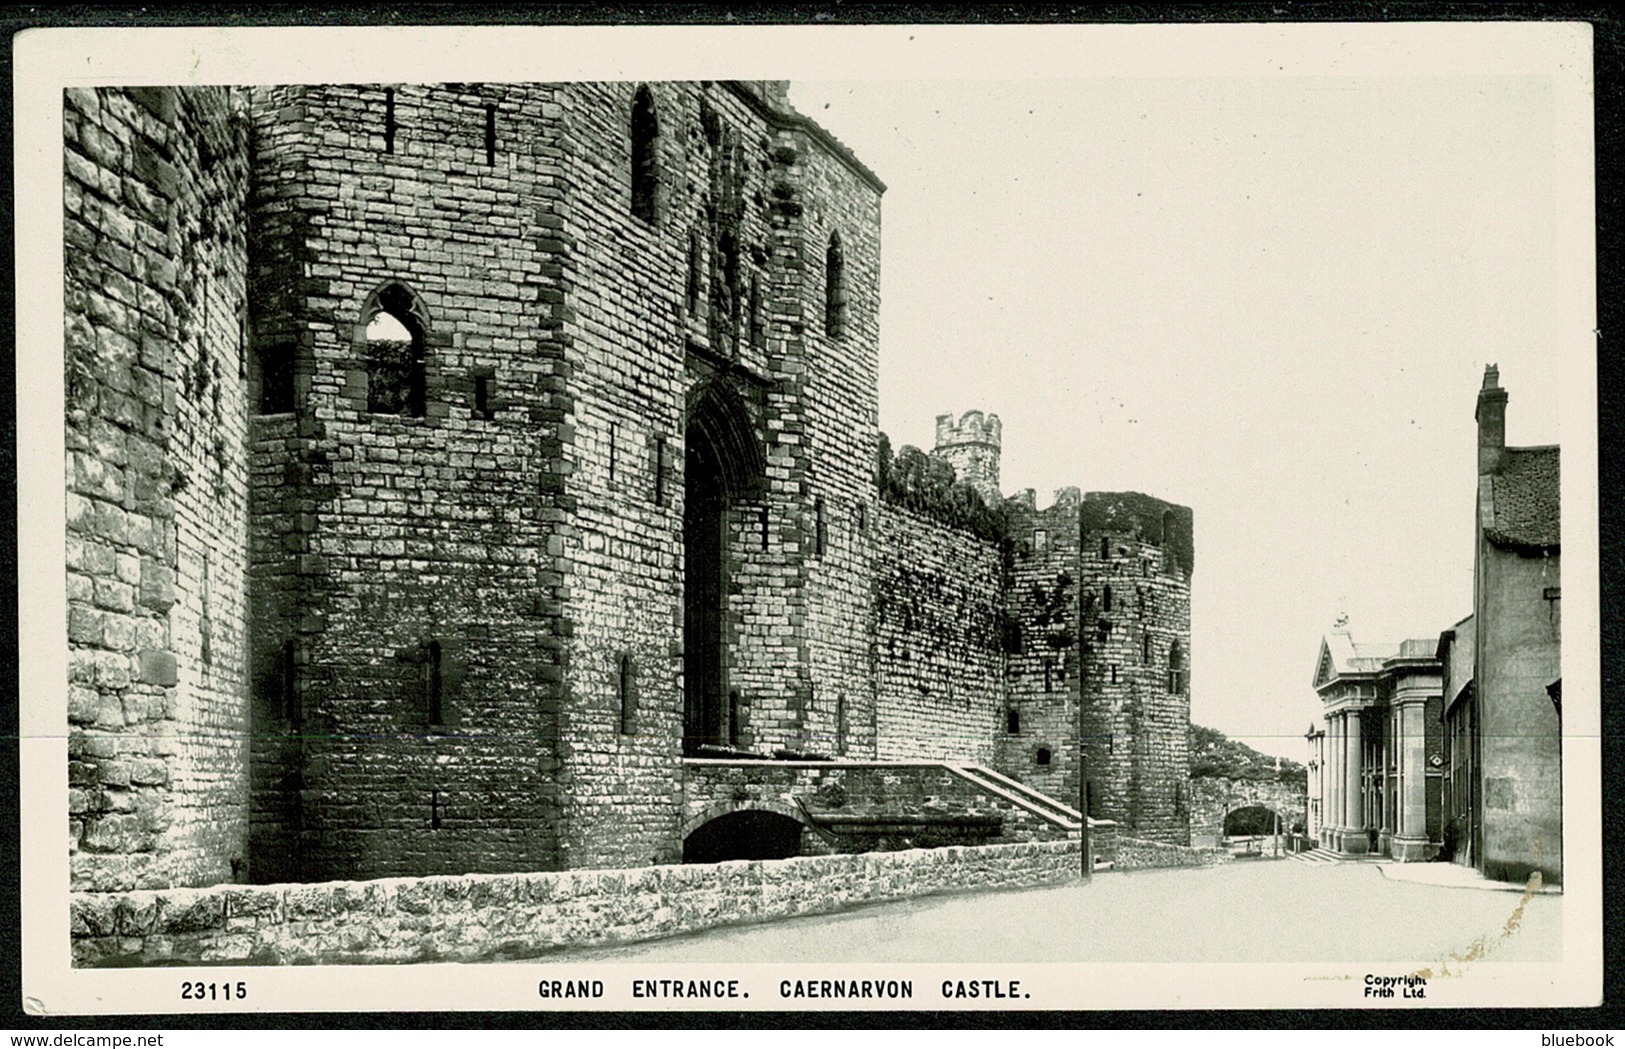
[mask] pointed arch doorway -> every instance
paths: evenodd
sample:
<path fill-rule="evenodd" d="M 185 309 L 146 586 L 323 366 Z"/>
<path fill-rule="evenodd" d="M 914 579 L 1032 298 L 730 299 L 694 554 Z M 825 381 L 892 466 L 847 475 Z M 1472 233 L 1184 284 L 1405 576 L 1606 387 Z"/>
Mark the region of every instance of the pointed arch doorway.
<path fill-rule="evenodd" d="M 764 487 L 765 469 L 760 447 L 742 402 L 715 381 L 704 387 L 692 403 L 685 435 L 684 572 L 684 754 L 696 754 L 704 747 L 725 747 L 735 744 L 729 699 L 728 658 L 731 635 L 728 618 L 729 578 L 741 552 L 732 548 L 730 513 L 740 501 L 759 497 Z"/>

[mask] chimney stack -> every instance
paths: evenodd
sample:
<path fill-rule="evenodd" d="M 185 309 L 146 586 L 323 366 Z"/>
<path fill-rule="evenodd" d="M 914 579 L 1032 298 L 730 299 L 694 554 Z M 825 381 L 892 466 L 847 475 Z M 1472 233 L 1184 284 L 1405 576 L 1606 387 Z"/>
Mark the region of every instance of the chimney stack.
<path fill-rule="evenodd" d="M 1491 364 L 1486 367 L 1475 414 L 1478 427 L 1478 471 L 1480 476 L 1494 473 L 1498 470 L 1506 446 L 1505 423 L 1507 392 L 1498 386 L 1498 366 Z"/>

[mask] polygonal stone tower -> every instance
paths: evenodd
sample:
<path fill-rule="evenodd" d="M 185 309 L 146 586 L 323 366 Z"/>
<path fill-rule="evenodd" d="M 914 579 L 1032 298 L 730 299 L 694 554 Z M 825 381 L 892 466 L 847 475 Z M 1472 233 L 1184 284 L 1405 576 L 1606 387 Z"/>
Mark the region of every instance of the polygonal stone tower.
<path fill-rule="evenodd" d="M 959 480 L 971 486 L 993 507 L 1001 501 L 999 464 L 1002 438 L 1002 425 L 998 415 L 973 410 L 965 413 L 956 424 L 952 413 L 940 415 L 936 418 L 934 455 L 953 466 Z"/>

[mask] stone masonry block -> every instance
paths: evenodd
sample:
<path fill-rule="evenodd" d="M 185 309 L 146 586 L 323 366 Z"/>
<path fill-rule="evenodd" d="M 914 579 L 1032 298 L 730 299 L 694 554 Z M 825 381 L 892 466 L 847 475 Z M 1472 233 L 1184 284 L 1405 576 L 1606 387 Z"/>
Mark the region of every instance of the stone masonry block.
<path fill-rule="evenodd" d="M 173 652 L 151 649 L 145 649 L 140 654 L 140 678 L 143 683 L 171 687 L 177 684 L 177 663 Z"/>

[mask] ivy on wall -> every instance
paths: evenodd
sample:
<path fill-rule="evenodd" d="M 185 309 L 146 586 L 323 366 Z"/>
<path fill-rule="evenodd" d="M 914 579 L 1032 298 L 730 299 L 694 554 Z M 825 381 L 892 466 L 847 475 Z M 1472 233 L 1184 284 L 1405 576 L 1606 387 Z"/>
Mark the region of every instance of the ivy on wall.
<path fill-rule="evenodd" d="M 1007 516 L 1002 508 L 990 507 L 975 489 L 958 481 L 952 466 L 907 444 L 893 456 L 889 438 L 883 432 L 880 436 L 876 476 L 877 487 L 882 497 L 894 504 L 921 514 L 947 526 L 967 531 L 980 538 L 1007 548 L 1010 541 L 1010 528 Z"/>

